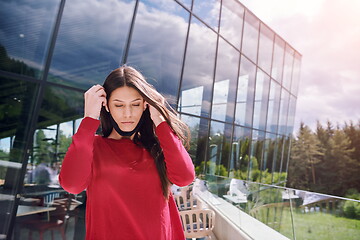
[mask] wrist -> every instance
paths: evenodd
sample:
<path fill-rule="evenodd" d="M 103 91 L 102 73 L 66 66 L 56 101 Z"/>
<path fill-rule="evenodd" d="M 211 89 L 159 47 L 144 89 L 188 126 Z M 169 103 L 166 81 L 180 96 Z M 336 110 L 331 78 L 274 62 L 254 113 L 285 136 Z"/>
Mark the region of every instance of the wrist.
<path fill-rule="evenodd" d="M 156 127 L 163 122 L 166 121 L 164 117 L 162 115 L 154 119 L 153 120 L 153 121 Z"/>
<path fill-rule="evenodd" d="M 100 118 L 95 116 L 95 115 L 84 115 L 84 118 L 88 117 L 91 118 L 98 120 Z"/>

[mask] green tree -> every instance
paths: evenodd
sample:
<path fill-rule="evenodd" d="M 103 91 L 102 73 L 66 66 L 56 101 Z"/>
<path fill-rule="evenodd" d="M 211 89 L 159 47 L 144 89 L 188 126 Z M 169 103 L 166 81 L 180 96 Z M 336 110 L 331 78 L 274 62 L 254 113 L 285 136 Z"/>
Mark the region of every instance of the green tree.
<path fill-rule="evenodd" d="M 288 186 L 291 187 L 303 189 L 310 189 L 311 185 L 316 183 L 316 168 L 317 164 L 321 161 L 320 156 L 322 156 L 324 151 L 318 139 L 312 132 L 309 127 L 301 123 L 299 132 L 296 139 L 293 140 L 291 158 L 289 165 L 289 173 Z"/>
<path fill-rule="evenodd" d="M 354 150 L 351 146 L 350 140 L 342 130 L 336 129 L 333 137 L 329 140 L 330 150 L 330 161 L 336 163 L 336 168 L 332 170 L 337 172 L 336 178 L 331 181 L 333 187 L 332 194 L 341 195 L 341 196 L 345 194 L 344 190 L 344 186 L 348 186 L 348 183 L 352 181 L 352 176 L 356 175 L 355 169 L 352 167 L 356 166 L 356 162 L 351 156 Z"/>

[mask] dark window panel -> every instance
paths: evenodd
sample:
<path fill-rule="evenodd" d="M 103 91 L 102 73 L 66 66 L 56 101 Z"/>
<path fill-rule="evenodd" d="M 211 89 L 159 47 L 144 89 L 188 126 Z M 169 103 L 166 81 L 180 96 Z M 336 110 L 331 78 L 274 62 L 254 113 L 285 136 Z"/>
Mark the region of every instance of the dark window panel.
<path fill-rule="evenodd" d="M 263 160 L 261 162 L 260 167 L 261 173 L 261 177 L 260 181 L 261 183 L 270 184 L 272 183 L 272 170 L 274 158 L 274 152 L 276 151 L 275 146 L 276 148 L 276 142 L 277 136 L 276 134 L 266 133 L 265 141 L 264 146 Z"/>
<path fill-rule="evenodd" d="M 251 146 L 249 164 L 248 171 L 248 179 L 251 181 L 255 182 L 259 182 L 261 173 L 260 171 L 260 167 L 263 160 L 263 152 L 265 141 L 265 132 L 261 131 L 253 130 L 252 133 L 252 139 Z"/>
<path fill-rule="evenodd" d="M 235 126 L 234 131 L 230 157 L 229 164 L 230 177 L 233 177 L 239 179 L 247 180 L 248 173 L 249 157 L 249 149 L 251 142 L 251 129 L 242 127 Z"/>
<path fill-rule="evenodd" d="M 7 141 L 7 148 L 1 149 L 0 170 L 0 193 L 2 197 L 0 208 L 0 235 L 8 235 L 9 226 L 14 220 L 15 197 L 18 193 L 17 188 L 23 180 L 23 176 L 22 169 L 26 160 L 24 158 L 27 154 L 27 145 L 31 138 L 31 123 L 35 107 L 36 100 L 39 93 L 39 85 L 35 83 L 25 81 L 11 78 L 0 77 L 0 87 L 1 91 L 0 102 L 0 107 L 1 111 L 0 118 L 0 145 L 3 146 L 3 141 Z"/>

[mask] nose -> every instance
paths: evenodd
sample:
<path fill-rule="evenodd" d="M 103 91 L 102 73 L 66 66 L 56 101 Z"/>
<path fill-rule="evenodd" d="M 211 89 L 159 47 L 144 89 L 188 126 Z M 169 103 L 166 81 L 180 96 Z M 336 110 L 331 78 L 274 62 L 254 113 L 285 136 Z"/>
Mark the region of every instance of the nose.
<path fill-rule="evenodd" d="M 128 107 L 125 107 L 124 113 L 124 117 L 129 118 L 130 118 L 132 114 L 132 110 L 131 107 L 127 106 Z"/>

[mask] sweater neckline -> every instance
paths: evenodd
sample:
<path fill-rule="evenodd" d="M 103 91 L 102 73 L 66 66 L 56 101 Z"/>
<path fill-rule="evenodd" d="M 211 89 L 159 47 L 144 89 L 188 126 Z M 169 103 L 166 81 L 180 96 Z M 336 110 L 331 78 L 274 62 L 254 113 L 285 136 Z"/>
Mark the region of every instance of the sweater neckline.
<path fill-rule="evenodd" d="M 120 142 L 118 143 L 123 142 L 132 143 L 134 144 L 133 140 L 132 140 L 129 138 L 114 139 L 113 138 L 103 137 L 104 139 L 114 142 Z"/>

